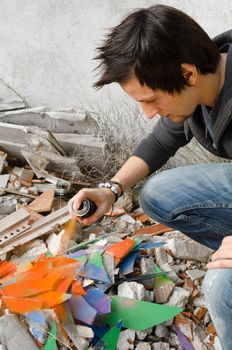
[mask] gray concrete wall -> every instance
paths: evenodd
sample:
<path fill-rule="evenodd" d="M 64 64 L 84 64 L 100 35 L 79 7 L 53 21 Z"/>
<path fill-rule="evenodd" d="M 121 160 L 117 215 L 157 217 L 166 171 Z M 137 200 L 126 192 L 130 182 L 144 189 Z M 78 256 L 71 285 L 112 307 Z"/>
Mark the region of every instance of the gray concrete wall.
<path fill-rule="evenodd" d="M 100 43 L 106 28 L 116 25 L 123 16 L 134 8 L 149 6 L 157 2 L 148 0 L 0 0 L 0 77 L 20 93 L 33 106 L 46 105 L 52 108 L 67 107 L 80 104 L 86 105 L 95 103 L 110 104 L 112 100 L 118 102 L 121 98 L 121 92 L 118 86 L 105 87 L 101 92 L 95 92 L 91 86 L 94 80 L 93 69 L 95 65 L 91 58 L 95 55 L 95 47 Z M 232 5 L 230 0 L 175 0 L 164 1 L 160 0 L 159 2 L 171 5 L 185 11 L 198 21 L 209 34 L 213 36 L 232 27 Z"/>

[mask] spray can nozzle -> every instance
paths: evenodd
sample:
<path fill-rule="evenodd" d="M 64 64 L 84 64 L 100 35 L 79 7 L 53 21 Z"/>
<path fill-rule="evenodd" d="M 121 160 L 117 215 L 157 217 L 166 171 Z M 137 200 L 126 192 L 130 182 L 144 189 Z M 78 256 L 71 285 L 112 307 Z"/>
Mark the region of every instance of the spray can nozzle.
<path fill-rule="evenodd" d="M 96 204 L 92 201 L 88 199 L 85 199 L 81 204 L 78 210 L 73 207 L 74 201 L 72 204 L 72 212 L 74 215 L 79 217 L 83 219 L 88 217 L 92 215 L 96 210 L 97 208 Z"/>

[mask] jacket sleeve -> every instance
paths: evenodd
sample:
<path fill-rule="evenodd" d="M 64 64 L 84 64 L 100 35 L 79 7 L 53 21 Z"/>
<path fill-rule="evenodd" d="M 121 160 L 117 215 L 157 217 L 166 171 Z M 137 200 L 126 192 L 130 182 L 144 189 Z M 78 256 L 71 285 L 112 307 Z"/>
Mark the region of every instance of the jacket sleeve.
<path fill-rule="evenodd" d="M 165 117 L 160 117 L 155 126 L 152 132 L 143 140 L 141 142 L 135 150 L 132 155 L 136 156 L 144 160 L 148 165 L 150 170 L 150 174 L 154 172 L 164 165 L 168 160 L 168 159 L 174 155 L 179 148 L 187 144 L 191 139 L 193 135 L 186 135 L 185 129 L 188 125 L 186 120 L 184 123 L 177 124 Z"/>

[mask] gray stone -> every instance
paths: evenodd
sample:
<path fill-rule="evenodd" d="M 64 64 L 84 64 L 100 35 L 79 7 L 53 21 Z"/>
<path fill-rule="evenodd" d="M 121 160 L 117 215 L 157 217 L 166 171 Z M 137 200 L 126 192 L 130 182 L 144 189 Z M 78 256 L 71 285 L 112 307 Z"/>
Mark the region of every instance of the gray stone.
<path fill-rule="evenodd" d="M 195 297 L 193 300 L 193 305 L 196 307 L 202 307 L 200 306 L 205 307 L 206 307 L 206 305 L 204 297 L 202 295 L 198 297 Z"/>
<path fill-rule="evenodd" d="M 204 325 L 210 324 L 208 323 L 212 320 L 211 319 L 209 312 L 207 311 L 203 319 L 203 321 Z"/>
<path fill-rule="evenodd" d="M 153 343 L 151 349 L 154 350 L 170 350 L 170 345 L 168 343 L 164 342 L 155 342 L 157 343 Z"/>
<path fill-rule="evenodd" d="M 145 289 L 143 285 L 136 282 L 124 282 L 118 286 L 118 295 L 124 297 L 137 300 L 144 300 L 145 298 Z"/>
<path fill-rule="evenodd" d="M 176 282 L 180 279 L 179 278 L 176 273 L 168 263 L 165 264 L 161 266 L 160 267 L 161 270 L 166 273 L 169 278 L 173 280 L 172 281 Z"/>
<path fill-rule="evenodd" d="M 143 300 L 147 301 L 152 302 L 154 301 L 154 293 L 155 295 L 154 291 L 145 290 L 145 299 Z"/>
<path fill-rule="evenodd" d="M 193 338 L 191 342 L 194 348 L 194 349 L 207 350 L 208 350 L 208 346 L 204 344 L 204 342 L 207 336 L 204 332 L 199 326 L 194 323 L 192 323 Z"/>
<path fill-rule="evenodd" d="M 77 325 L 77 335 L 83 338 L 94 338 L 94 334 L 93 330 L 89 327 L 81 325 Z"/>
<path fill-rule="evenodd" d="M 209 248 L 191 240 L 187 240 L 176 238 L 171 238 L 167 243 L 166 247 L 168 247 L 172 252 L 176 259 L 177 258 L 182 259 L 195 260 L 201 262 L 207 262 L 210 255 L 211 255 L 213 251 Z"/>
<path fill-rule="evenodd" d="M 168 329 L 166 325 L 164 324 L 159 324 L 161 325 L 157 325 L 155 328 L 154 334 L 158 337 L 160 338 L 164 338 L 167 337 L 168 333 Z"/>
<path fill-rule="evenodd" d="M 156 260 L 157 265 L 160 266 L 164 265 L 164 264 L 168 263 L 168 254 L 166 252 L 165 248 L 161 247 L 157 247 L 159 248 L 156 248 L 155 252 Z"/>
<path fill-rule="evenodd" d="M 149 328 L 143 331 L 136 331 L 136 336 L 138 340 L 144 340 L 148 335 L 152 334 L 153 330 L 153 328 Z"/>
<path fill-rule="evenodd" d="M 120 333 L 117 345 L 116 350 L 134 350 L 135 332 L 134 330 L 126 329 L 128 330 L 123 331 Z"/>
<path fill-rule="evenodd" d="M 179 307 L 184 307 L 188 302 L 188 301 L 190 294 L 191 293 L 183 288 L 179 287 L 175 287 L 168 302 L 164 304 L 167 305 Z"/>
<path fill-rule="evenodd" d="M 180 341 L 176 333 L 172 332 L 170 332 L 169 338 L 169 342 L 171 346 L 179 347 L 180 345 Z"/>
<path fill-rule="evenodd" d="M 151 350 L 151 345 L 147 342 L 141 342 L 136 346 L 135 350 Z"/>
<path fill-rule="evenodd" d="M 192 281 L 194 281 L 201 278 L 205 276 L 206 272 L 198 269 L 193 269 L 195 270 L 187 270 L 186 272 Z"/>
<path fill-rule="evenodd" d="M 9 315 L 5 315 L 1 317 L 0 318 L 0 342 L 6 349 L 11 350 L 37 350 L 39 349 L 35 343 L 32 338 L 24 327 L 19 320 L 16 315 L 10 314 Z"/>
<path fill-rule="evenodd" d="M 146 258 L 142 257 L 140 261 L 140 265 L 141 273 L 144 274 L 150 274 L 154 273 L 155 265 L 153 257 Z"/>

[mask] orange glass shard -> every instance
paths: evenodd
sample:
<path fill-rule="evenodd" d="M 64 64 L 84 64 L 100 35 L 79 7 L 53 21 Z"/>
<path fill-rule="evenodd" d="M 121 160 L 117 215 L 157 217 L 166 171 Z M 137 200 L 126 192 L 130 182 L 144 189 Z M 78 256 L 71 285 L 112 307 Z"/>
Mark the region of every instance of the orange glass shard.
<path fill-rule="evenodd" d="M 72 277 L 65 277 L 59 281 L 55 289 L 57 292 L 66 293 L 68 289 L 72 283 L 74 278 Z"/>
<path fill-rule="evenodd" d="M 62 265 L 57 267 L 53 267 L 52 269 L 46 269 L 49 267 L 45 265 L 45 270 L 39 271 L 36 269 L 32 269 L 35 275 L 35 276 L 30 275 L 31 278 L 25 278 L 12 284 L 5 286 L 2 290 L 3 295 L 9 296 L 20 297 L 26 297 L 52 290 L 56 290 L 61 280 L 66 277 L 72 277 L 73 280 L 80 266 L 81 266 L 81 262 L 74 259 L 66 259 L 65 262 L 69 261 L 72 263 Z M 29 274 L 26 274 L 25 277 L 29 277 Z M 36 275 L 38 279 L 34 279 Z M 43 274 L 44 273 L 47 275 L 43 276 Z M 36 274 L 36 271 L 40 273 Z"/>
<path fill-rule="evenodd" d="M 7 296 L 20 297 L 27 297 L 52 289 L 53 284 L 55 283 L 54 279 L 44 278 L 43 279 L 35 280 L 22 281 L 18 282 L 5 286 L 2 290 L 3 295 Z"/>
<path fill-rule="evenodd" d="M 54 291 L 48 291 L 37 295 L 30 298 L 30 300 L 34 301 L 38 301 L 42 302 L 43 306 L 43 308 L 52 308 L 66 301 L 71 298 L 71 294 L 62 293 Z"/>
<path fill-rule="evenodd" d="M 11 262 L 5 261 L 1 262 L 0 263 L 0 278 L 2 278 L 6 275 L 11 274 L 13 275 L 16 271 L 16 265 Z"/>
<path fill-rule="evenodd" d="M 3 302 L 8 309 L 12 312 L 15 313 L 24 314 L 24 313 L 32 311 L 41 309 L 43 304 L 44 303 L 40 300 L 35 300 L 37 299 L 32 300 L 28 298 L 20 298 L 3 296 L 2 298 Z"/>
<path fill-rule="evenodd" d="M 128 253 L 133 247 L 136 243 L 133 239 L 129 239 L 129 238 L 118 243 L 114 244 L 106 250 L 106 254 L 111 255 L 114 257 L 116 264 L 119 264 L 120 262 Z"/>
<path fill-rule="evenodd" d="M 72 293 L 76 295 L 86 295 L 86 291 L 83 289 L 82 284 L 80 280 L 75 280 L 72 285 Z"/>

